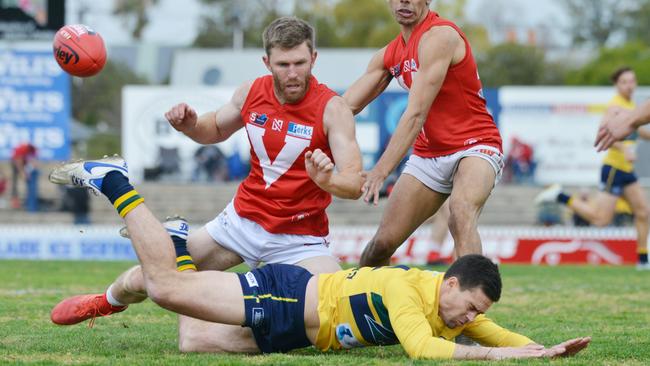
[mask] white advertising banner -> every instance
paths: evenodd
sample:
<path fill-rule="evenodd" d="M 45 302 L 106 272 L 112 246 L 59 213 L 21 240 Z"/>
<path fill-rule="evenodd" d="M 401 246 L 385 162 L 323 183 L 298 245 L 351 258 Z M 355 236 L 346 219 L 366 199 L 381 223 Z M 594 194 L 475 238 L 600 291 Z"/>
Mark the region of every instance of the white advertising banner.
<path fill-rule="evenodd" d="M 541 184 L 559 183 L 570 185 L 597 185 L 600 178 L 600 167 L 603 156 L 595 151 L 593 144 L 601 117 L 614 93 L 613 87 L 502 87 L 500 91 L 499 99 L 501 106 L 501 112 L 499 116 L 499 126 L 504 142 L 504 149 L 507 156 L 512 138 L 515 137 L 534 147 L 534 155 L 537 162 L 535 181 Z M 636 95 L 647 95 L 650 88 L 640 88 Z"/>
<path fill-rule="evenodd" d="M 601 116 L 612 94 L 612 88 L 581 88 L 551 87 L 545 88 L 505 87 L 500 89 L 500 100 L 502 107 L 500 118 L 500 128 L 504 142 L 504 148 L 507 155 L 511 140 L 515 137 L 532 146 L 537 164 L 535 179 L 540 184 L 558 183 L 580 185 L 593 185 L 598 183 L 600 163 L 602 159 L 592 146 Z"/>
<path fill-rule="evenodd" d="M 144 170 L 167 164 L 172 160 L 178 160 L 178 180 L 189 181 L 194 165 L 194 153 L 202 146 L 172 128 L 164 117 L 164 113 L 177 104 L 183 102 L 194 108 L 198 115 L 211 111 L 215 111 L 230 100 L 235 89 L 230 87 L 191 87 L 141 86 L 126 86 L 122 92 L 123 107 L 122 118 L 122 152 L 129 165 L 131 179 L 135 182 L 141 181 L 144 176 Z M 247 161 L 249 157 L 249 143 L 244 130 L 242 129 L 226 141 L 218 144 L 219 149 L 227 156 L 238 150 L 242 159 Z"/>

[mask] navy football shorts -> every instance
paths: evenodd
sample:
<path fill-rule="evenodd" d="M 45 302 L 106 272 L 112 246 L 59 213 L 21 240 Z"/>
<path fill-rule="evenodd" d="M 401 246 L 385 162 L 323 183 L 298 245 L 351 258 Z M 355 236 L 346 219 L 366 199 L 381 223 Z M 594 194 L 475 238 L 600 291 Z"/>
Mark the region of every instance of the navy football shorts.
<path fill-rule="evenodd" d="M 294 349 L 306 347 L 312 345 L 305 332 L 304 313 L 306 286 L 312 274 L 303 268 L 297 266 L 282 264 L 269 264 L 259 268 L 243 274 L 238 274 L 244 297 L 246 319 L 244 325 L 252 329 L 256 343 L 263 353 L 284 352 Z"/>
<path fill-rule="evenodd" d="M 618 196 L 622 196 L 624 188 L 628 185 L 637 182 L 637 178 L 634 172 L 624 172 L 609 165 L 603 165 L 601 172 L 601 182 L 600 187 L 602 191 Z"/>

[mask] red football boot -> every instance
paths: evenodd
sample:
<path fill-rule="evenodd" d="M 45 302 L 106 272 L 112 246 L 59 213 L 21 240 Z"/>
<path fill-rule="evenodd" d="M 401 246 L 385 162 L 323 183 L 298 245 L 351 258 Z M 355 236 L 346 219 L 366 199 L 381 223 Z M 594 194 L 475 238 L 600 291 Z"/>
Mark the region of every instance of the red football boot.
<path fill-rule="evenodd" d="M 99 316 L 105 316 L 123 311 L 129 306 L 114 306 L 108 303 L 105 294 L 93 294 L 89 295 L 80 295 L 71 297 L 64 300 L 57 304 L 51 311 L 51 319 L 53 323 L 61 325 L 73 325 L 84 321 L 90 319 L 89 327 L 93 327 L 95 318 Z"/>

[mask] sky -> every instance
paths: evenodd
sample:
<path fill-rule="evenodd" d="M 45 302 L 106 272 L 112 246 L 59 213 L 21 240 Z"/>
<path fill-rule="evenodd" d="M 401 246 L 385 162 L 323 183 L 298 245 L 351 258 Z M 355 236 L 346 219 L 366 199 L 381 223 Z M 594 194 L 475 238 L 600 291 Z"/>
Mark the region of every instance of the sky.
<path fill-rule="evenodd" d="M 468 0 L 467 9 L 467 15 L 470 20 L 483 24 L 489 29 L 492 36 L 503 34 L 502 29 L 496 29 L 493 25 L 498 18 L 500 24 L 508 24 L 524 34 L 527 28 L 545 25 L 555 44 L 562 45 L 568 42 L 567 37 L 563 36 L 561 32 L 562 25 L 566 23 L 566 18 L 556 1 L 547 0 L 543 1 L 521 0 Z M 195 38 L 203 9 L 198 0 L 159 0 L 158 5 L 153 8 L 150 17 L 151 21 L 144 32 L 143 38 L 147 41 L 164 45 L 186 45 L 191 43 Z M 70 24 L 82 22 L 90 26 L 100 33 L 108 44 L 121 45 L 128 44 L 132 41 L 128 30 L 121 18 L 112 15 L 113 1 L 75 0 L 66 0 L 66 23 Z M 79 15 L 80 10 L 87 9 L 82 20 Z M 287 7 L 290 7 L 291 1 L 286 1 Z"/>

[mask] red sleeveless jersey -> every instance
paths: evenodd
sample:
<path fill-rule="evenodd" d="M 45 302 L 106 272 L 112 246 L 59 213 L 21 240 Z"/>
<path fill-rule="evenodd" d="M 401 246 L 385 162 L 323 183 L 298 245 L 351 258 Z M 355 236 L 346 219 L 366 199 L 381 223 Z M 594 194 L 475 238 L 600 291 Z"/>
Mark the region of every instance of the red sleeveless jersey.
<path fill-rule="evenodd" d="M 466 55 L 462 61 L 448 69 L 444 82 L 429 111 L 424 125 L 414 144 L 414 154 L 426 158 L 448 155 L 466 149 L 472 145 L 481 144 L 492 146 L 501 150 L 501 137 L 492 117 L 487 110 L 475 61 L 469 43 L 464 34 L 454 23 L 441 17 L 435 12 L 430 11 L 426 18 L 416 26 L 407 44 L 400 33 L 387 47 L 384 56 L 384 66 L 406 91 L 410 88 L 419 68 L 418 45 L 423 34 L 435 26 L 450 26 L 458 32 L 465 43 Z"/>
<path fill-rule="evenodd" d="M 323 126 L 323 115 L 325 106 L 336 93 L 312 77 L 306 94 L 302 100 L 295 104 L 280 104 L 273 91 L 273 77 L 269 75 L 255 79 L 240 113 L 251 145 L 251 172 L 239 187 L 234 199 L 234 207 L 239 215 L 255 222 L 271 233 L 325 236 L 329 232 L 327 216 L 325 210 L 331 201 L 331 195 L 320 188 L 310 179 L 305 169 L 304 156 L 305 152 L 319 148 L 331 158 L 332 156 Z"/>

